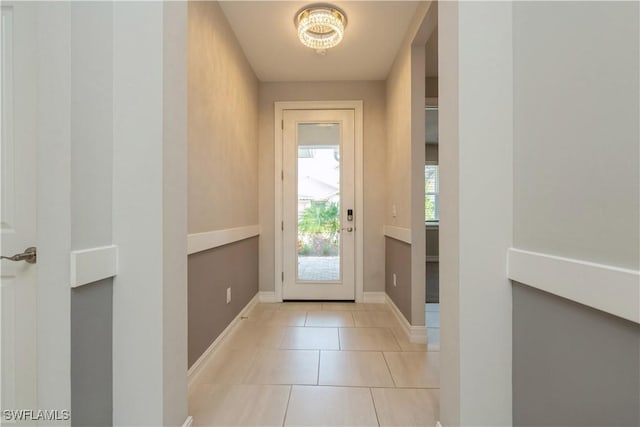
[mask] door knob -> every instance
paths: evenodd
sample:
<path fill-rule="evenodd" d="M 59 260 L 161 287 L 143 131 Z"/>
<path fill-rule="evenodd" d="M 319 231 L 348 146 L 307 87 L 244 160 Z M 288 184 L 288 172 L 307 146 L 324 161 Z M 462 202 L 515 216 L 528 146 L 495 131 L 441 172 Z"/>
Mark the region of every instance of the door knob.
<path fill-rule="evenodd" d="M 30 264 L 35 264 L 37 261 L 37 251 L 36 247 L 29 247 L 22 253 L 16 254 L 12 256 L 8 257 L 4 256 L 0 256 L 0 259 L 4 259 L 12 261 L 25 261 Z"/>
<path fill-rule="evenodd" d="M 353 230 L 353 228 L 351 227 L 345 227 L 347 228 L 342 228 L 340 229 L 348 232 L 352 232 Z"/>

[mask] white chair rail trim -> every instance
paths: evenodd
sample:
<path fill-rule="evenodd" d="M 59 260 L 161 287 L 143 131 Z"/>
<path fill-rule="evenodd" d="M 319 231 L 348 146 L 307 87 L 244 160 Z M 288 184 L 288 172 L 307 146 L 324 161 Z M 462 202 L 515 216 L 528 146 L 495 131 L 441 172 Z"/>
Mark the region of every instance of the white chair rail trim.
<path fill-rule="evenodd" d="M 566 258 L 547 254 L 528 251 L 511 247 L 508 252 L 508 278 L 524 284 L 600 310 L 640 324 L 640 271 L 627 269 L 575 259 Z"/>
<path fill-rule="evenodd" d="M 411 245 L 412 240 L 411 233 L 411 229 L 407 228 L 385 225 L 383 229 L 383 232 L 385 236 L 404 242 Z"/>
<path fill-rule="evenodd" d="M 209 232 L 196 233 L 188 235 L 188 253 L 189 255 L 229 244 L 256 236 L 260 234 L 260 225 L 250 225 L 241 227 L 211 231 Z"/>
<path fill-rule="evenodd" d="M 105 246 L 73 251 L 70 254 L 70 286 L 74 288 L 99 281 L 116 275 L 118 271 L 118 246 L 114 245 Z"/>

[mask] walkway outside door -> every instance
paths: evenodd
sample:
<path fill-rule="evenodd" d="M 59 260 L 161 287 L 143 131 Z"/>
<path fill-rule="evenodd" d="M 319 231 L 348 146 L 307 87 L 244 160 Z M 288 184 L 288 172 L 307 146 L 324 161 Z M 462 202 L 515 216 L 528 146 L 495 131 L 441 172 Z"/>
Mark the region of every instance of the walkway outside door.
<path fill-rule="evenodd" d="M 282 173 L 283 191 L 283 300 L 355 300 L 355 217 L 354 160 L 354 110 L 342 110 L 284 110 L 283 115 L 283 169 Z"/>

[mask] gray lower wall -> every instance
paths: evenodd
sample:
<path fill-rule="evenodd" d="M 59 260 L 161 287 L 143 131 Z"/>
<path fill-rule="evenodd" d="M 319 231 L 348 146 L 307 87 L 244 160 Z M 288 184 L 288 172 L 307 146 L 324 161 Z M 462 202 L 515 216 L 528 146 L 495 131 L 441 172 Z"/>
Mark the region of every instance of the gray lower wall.
<path fill-rule="evenodd" d="M 71 290 L 71 425 L 76 426 L 112 426 L 113 398 L 112 363 L 112 322 L 113 280 L 109 278 L 92 284 L 82 286 Z"/>
<path fill-rule="evenodd" d="M 425 294 L 427 303 L 439 303 L 439 262 L 433 260 L 436 256 L 435 260 L 439 255 L 439 228 L 436 226 L 425 226 L 426 238 L 426 255 L 428 260 L 426 263 L 426 274 L 425 278 L 426 290 Z"/>
<path fill-rule="evenodd" d="M 113 4 L 109 2 L 73 2 L 70 6 L 70 69 L 71 82 L 70 93 L 70 213 L 71 250 L 79 250 L 111 245 L 113 236 L 113 122 L 113 52 Z M 71 425 L 76 426 L 109 426 L 113 424 L 113 279 L 106 279 L 70 290 L 70 343 Z"/>
<path fill-rule="evenodd" d="M 439 228 L 436 226 L 426 226 L 425 229 L 426 237 L 425 241 L 426 245 L 426 256 L 436 257 L 439 256 Z"/>
<path fill-rule="evenodd" d="M 438 143 L 425 143 L 425 162 L 438 162 Z M 430 126 L 437 126 L 437 116 L 434 116 L 435 122 Z M 426 120 L 426 126 L 429 126 L 430 124 L 428 120 Z M 428 129 L 426 132 L 429 133 Z"/>
<path fill-rule="evenodd" d="M 640 426 L 640 325 L 616 317 L 515 282 L 513 288 L 513 423 L 518 426 Z"/>
<path fill-rule="evenodd" d="M 426 299 L 426 303 L 439 303 L 439 262 L 426 262 L 426 273 L 425 277 L 426 293 L 425 291 Z"/>
<path fill-rule="evenodd" d="M 411 245 L 401 241 L 386 236 L 385 241 L 385 291 L 405 317 L 410 324 L 411 321 Z M 397 286 L 393 287 L 393 274 L 396 273 L 396 280 Z"/>
<path fill-rule="evenodd" d="M 258 290 L 258 236 L 209 250 L 190 255 L 188 259 L 188 362 L 189 368 L 195 362 L 256 294 Z M 226 304 L 226 290 L 230 286 L 232 297 L 230 304 Z"/>

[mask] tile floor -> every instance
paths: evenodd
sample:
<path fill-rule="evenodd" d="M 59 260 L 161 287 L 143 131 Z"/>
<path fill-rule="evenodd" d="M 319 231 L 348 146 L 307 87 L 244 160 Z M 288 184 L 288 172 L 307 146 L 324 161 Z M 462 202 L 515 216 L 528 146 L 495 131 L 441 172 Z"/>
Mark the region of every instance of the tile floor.
<path fill-rule="evenodd" d="M 439 417 L 439 344 L 433 331 L 429 345 L 410 343 L 394 315 L 385 304 L 323 303 L 283 303 L 279 304 L 258 304 L 213 353 L 189 390 L 189 412 L 198 426 L 434 426 Z M 434 319 L 434 307 L 426 306 L 426 313 Z"/>

